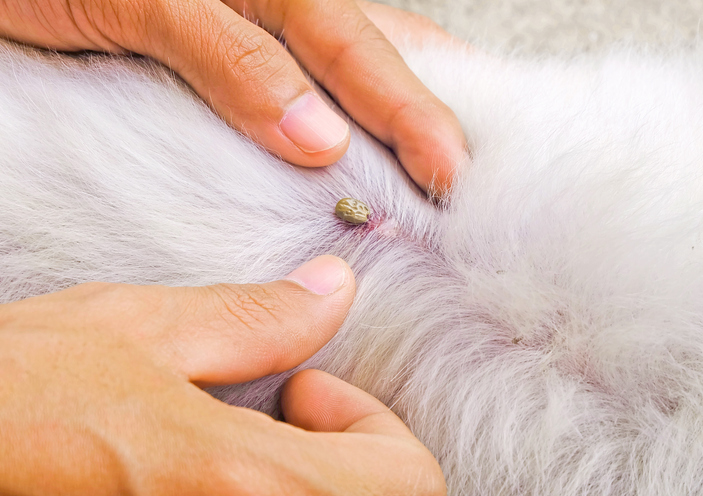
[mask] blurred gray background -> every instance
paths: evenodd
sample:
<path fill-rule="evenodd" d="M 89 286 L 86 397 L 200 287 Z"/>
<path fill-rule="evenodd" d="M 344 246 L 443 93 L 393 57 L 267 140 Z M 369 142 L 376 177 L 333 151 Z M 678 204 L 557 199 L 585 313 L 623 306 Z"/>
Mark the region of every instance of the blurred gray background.
<path fill-rule="evenodd" d="M 660 48 L 689 46 L 697 43 L 703 19 L 703 0 L 442 0 L 374 0 L 379 2 L 423 14 L 433 19 L 451 33 L 469 41 L 476 40 L 485 48 L 511 51 L 523 54 L 567 54 L 577 52 L 601 50 L 614 42 L 623 41 Z"/>

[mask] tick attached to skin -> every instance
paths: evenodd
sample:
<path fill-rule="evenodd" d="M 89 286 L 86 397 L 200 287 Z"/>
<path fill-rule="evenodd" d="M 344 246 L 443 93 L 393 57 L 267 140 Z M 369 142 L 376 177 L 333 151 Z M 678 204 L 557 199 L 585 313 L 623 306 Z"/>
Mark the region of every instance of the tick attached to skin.
<path fill-rule="evenodd" d="M 368 206 L 364 203 L 356 199 L 350 198 L 343 198 L 336 204 L 335 211 L 336 215 L 343 221 L 356 225 L 363 224 L 367 222 L 371 212 Z"/>

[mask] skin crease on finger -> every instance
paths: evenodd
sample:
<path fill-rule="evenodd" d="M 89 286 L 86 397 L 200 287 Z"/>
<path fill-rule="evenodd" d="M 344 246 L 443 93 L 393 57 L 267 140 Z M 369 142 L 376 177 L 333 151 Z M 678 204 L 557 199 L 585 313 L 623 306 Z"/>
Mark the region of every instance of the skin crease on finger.
<path fill-rule="evenodd" d="M 25 323 L 21 333 L 11 326 L 3 331 L 5 359 L 16 364 L 14 380 L 0 393 L 9 407 L 0 413 L 0 420 L 11 427 L 0 458 L 18 463 L 0 468 L 1 490 L 8 493 L 96 495 L 95 480 L 108 492 L 143 494 L 217 494 L 229 486 L 241 494 L 279 494 L 282 487 L 301 487 L 300 494 L 346 492 L 376 494 L 443 494 L 441 471 L 428 451 L 412 438 L 396 416 L 363 410 L 369 417 L 353 422 L 353 438 L 334 433 L 312 435 L 247 411 L 224 407 L 192 385 L 243 381 L 294 366 L 315 351 L 290 345 L 270 353 L 257 342 L 248 350 L 219 345 L 218 338 L 170 342 L 170 349 L 159 349 L 160 340 L 142 340 L 156 327 L 173 325 L 126 297 L 139 289 L 109 286 L 113 298 L 96 304 L 89 296 L 106 288 L 82 287 L 83 296 L 68 292 L 47 305 L 49 297 L 23 302 Z M 95 1 L 42 2 L 4 0 L 0 6 L 0 35 L 30 44 L 64 50 L 99 50 L 122 54 L 130 51 L 152 56 L 173 68 L 232 125 L 291 162 L 307 166 L 327 165 L 341 156 L 348 144 L 348 132 L 336 145 L 311 154 L 282 134 L 283 121 L 303 96 L 314 91 L 296 64 L 274 38 L 218 1 Z M 463 137 L 455 116 L 414 77 L 393 47 L 352 1 L 286 3 L 281 25 L 291 48 L 310 72 L 324 83 L 345 109 L 396 152 L 412 177 L 426 189 L 434 180 L 440 190 L 448 187 L 453 170 L 464 155 Z M 340 323 L 322 318 L 311 328 L 313 337 L 329 339 Z M 254 357 L 255 373 L 242 366 L 228 369 L 232 357 Z M 319 384 L 331 398 L 351 387 L 338 382 Z M 300 336 L 295 319 L 290 314 L 282 336 Z M 101 331 L 105 328 L 136 332 L 130 339 Z M 218 352 L 227 354 L 212 369 L 203 369 Z M 330 49 L 318 67 L 316 46 Z M 296 463 L 309 442 L 306 464 Z M 203 339 L 210 327 L 204 326 L 195 335 Z M 66 322 L 66 315 L 83 316 L 79 321 Z M 256 319 L 234 319 L 249 327 Z M 152 291 L 144 301 L 163 298 Z M 297 351 L 294 362 L 280 361 Z M 261 488 L 261 481 L 272 481 L 270 488 Z M 304 26 L 314 26 L 307 39 Z"/>
<path fill-rule="evenodd" d="M 236 14 L 235 10 L 270 30 L 276 36 L 284 36 L 291 51 L 354 119 L 393 150 L 412 178 L 423 188 L 439 195 L 448 191 L 456 167 L 468 165 L 465 140 L 456 116 L 415 77 L 382 32 L 392 33 L 397 25 L 410 24 L 415 37 L 445 43 L 451 39 L 434 25 L 415 16 L 391 9 L 347 0 L 286 0 L 262 2 L 203 0 L 161 0 L 154 2 L 134 0 L 76 0 L 47 2 L 8 0 L 0 1 L 0 35 L 37 46 L 65 50 L 98 50 L 116 53 L 135 52 L 154 57 L 178 72 L 229 123 L 290 163 L 314 167 L 332 164 L 345 153 L 350 139 L 348 127 L 317 98 L 302 98 L 315 92 L 297 64 L 272 35 Z M 363 12 L 367 12 L 383 30 L 379 30 Z"/>
<path fill-rule="evenodd" d="M 461 44 L 433 23 L 420 16 L 398 11 L 389 7 L 352 1 L 281 0 L 267 3 L 260 9 L 258 3 L 228 0 L 228 4 L 239 12 L 246 12 L 276 35 L 284 34 L 292 52 L 321 83 L 360 124 L 393 149 L 413 179 L 426 190 L 432 183 L 438 193 L 447 191 L 456 167 L 467 165 L 466 143 L 459 124 L 452 111 L 431 93 L 407 67 L 398 53 L 384 35 L 396 31 L 395 26 L 407 26 L 398 30 L 402 37 L 415 29 L 414 37 L 432 43 Z M 328 37 L 328 32 L 335 32 L 335 37 Z"/>
<path fill-rule="evenodd" d="M 299 364 L 326 343 L 344 318 L 354 298 L 353 277 L 348 266 L 335 257 L 322 256 L 291 273 L 289 281 L 231 287 L 176 288 L 90 283 L 59 292 L 0 306 L 0 369 L 5 379 L 0 390 L 0 472 L 0 494 L 83 495 L 133 494 L 137 495 L 316 494 L 441 495 L 445 492 L 441 470 L 432 456 L 388 408 L 370 395 L 323 372 L 310 370 L 297 374 L 285 389 L 284 408 L 290 424 L 278 422 L 261 413 L 220 403 L 191 383 L 202 376 L 212 383 L 234 383 Z M 287 356 L 298 333 L 314 324 L 321 327 L 295 356 Z M 248 367 L 222 368 L 218 356 L 230 363 L 233 356 L 253 360 Z M 265 356 L 248 352 L 261 346 L 262 335 L 267 341 Z M 327 295 L 306 291 L 306 284 Z"/>

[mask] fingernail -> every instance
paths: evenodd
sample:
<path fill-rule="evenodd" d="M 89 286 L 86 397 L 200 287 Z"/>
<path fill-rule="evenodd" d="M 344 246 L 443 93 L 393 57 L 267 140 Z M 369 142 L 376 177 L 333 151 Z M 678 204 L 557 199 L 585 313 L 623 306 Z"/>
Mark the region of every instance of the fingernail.
<path fill-rule="evenodd" d="M 349 133 L 349 128 L 346 122 L 336 114 L 319 98 L 314 93 L 308 92 L 298 99 L 287 111 L 280 123 L 280 129 L 295 145 L 305 152 L 310 153 L 320 152 L 333 148 L 346 140 Z"/>
<path fill-rule="evenodd" d="M 308 290 L 319 295 L 328 295 L 334 293 L 346 283 L 346 269 L 341 260 L 333 256 L 325 255 L 309 261 L 289 274 L 285 279 L 296 283 Z"/>

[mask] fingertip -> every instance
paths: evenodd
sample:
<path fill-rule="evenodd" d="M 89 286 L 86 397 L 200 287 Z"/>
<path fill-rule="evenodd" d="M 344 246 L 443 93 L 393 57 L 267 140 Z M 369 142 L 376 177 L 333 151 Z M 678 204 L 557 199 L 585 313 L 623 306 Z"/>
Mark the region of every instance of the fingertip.
<path fill-rule="evenodd" d="M 347 263 L 341 258 L 331 255 L 323 255 L 310 260 L 294 270 L 284 278 L 284 280 L 291 281 L 308 290 L 317 295 L 327 296 L 342 289 L 355 290 L 355 281 L 353 272 Z"/>
<path fill-rule="evenodd" d="M 309 369 L 295 374 L 284 386 L 281 397 L 281 406 L 286 422 L 309 431 L 322 432 L 357 432 L 391 434 L 401 437 L 412 436 L 409 430 L 395 414 L 379 400 L 358 388 L 322 371 Z"/>
<path fill-rule="evenodd" d="M 460 171 L 464 170 L 471 166 L 471 158 L 462 135 L 462 140 L 455 140 L 452 142 L 451 138 L 443 137 L 439 137 L 435 150 L 439 150 L 429 157 L 429 161 L 433 164 L 430 170 L 431 175 L 429 181 L 424 188 L 430 197 L 435 198 L 445 199 L 450 196 Z"/>
<path fill-rule="evenodd" d="M 328 428 L 332 421 L 325 412 L 320 410 L 320 405 L 325 399 L 325 393 L 318 390 L 320 381 L 316 377 L 318 371 L 308 369 L 297 373 L 288 380 L 281 391 L 281 409 L 286 422 L 297 427 L 310 431 L 317 431 L 328 432 L 332 430 Z"/>
<path fill-rule="evenodd" d="M 280 131 L 289 141 L 299 149 L 302 155 L 296 162 L 300 166 L 315 167 L 329 165 L 340 159 L 348 149 L 351 133 L 347 121 L 338 115 L 318 96 L 313 91 L 305 93 L 290 104 L 279 124 Z"/>
<path fill-rule="evenodd" d="M 368 394 L 332 375 L 318 370 L 309 369 L 297 373 L 287 382 L 283 389 L 281 399 L 281 407 L 287 422 L 309 431 L 324 432 L 339 432 L 344 431 L 358 419 L 370 414 L 387 411 L 387 407 Z"/>
<path fill-rule="evenodd" d="M 314 432 L 344 433 L 340 435 L 328 434 L 319 439 L 325 439 L 343 448 L 341 459 L 334 455 L 340 451 L 328 451 L 326 461 L 335 466 L 342 466 L 356 474 L 363 474 L 367 489 L 369 481 L 376 481 L 378 494 L 407 494 L 446 495 L 446 485 L 442 471 L 437 461 L 429 451 L 411 432 L 395 414 L 377 399 L 361 390 L 327 373 L 317 370 L 304 370 L 293 376 L 285 386 L 282 392 L 281 404 L 286 422 L 297 427 Z M 353 434 L 370 434 L 373 436 L 357 436 Z M 359 481 L 358 475 L 353 480 Z M 341 444 L 343 438 L 346 442 Z"/>
<path fill-rule="evenodd" d="M 345 139 L 337 145 L 332 148 L 316 153 L 305 152 L 298 147 L 281 132 L 282 138 L 289 144 L 286 146 L 282 146 L 277 149 L 269 147 L 271 151 L 281 156 L 288 162 L 296 166 L 311 168 L 316 168 L 329 166 L 334 164 L 340 160 L 347 152 L 351 141 L 351 134 L 349 133 Z M 278 150 L 286 148 L 285 154 Z"/>
<path fill-rule="evenodd" d="M 433 105 L 427 108 L 407 113 L 405 121 L 396 123 L 395 149 L 399 160 L 413 180 L 432 197 L 443 197 L 449 194 L 456 177 L 462 169 L 469 167 L 471 162 L 467 142 L 460 124 L 454 113 L 447 107 L 443 108 Z"/>

